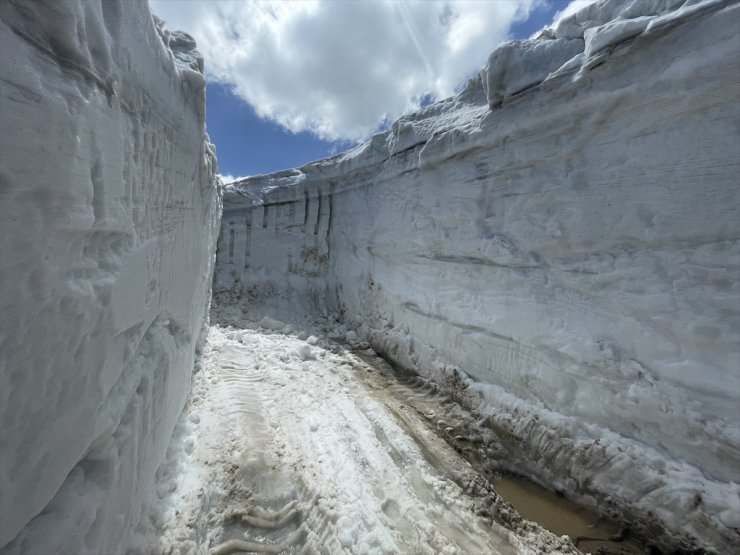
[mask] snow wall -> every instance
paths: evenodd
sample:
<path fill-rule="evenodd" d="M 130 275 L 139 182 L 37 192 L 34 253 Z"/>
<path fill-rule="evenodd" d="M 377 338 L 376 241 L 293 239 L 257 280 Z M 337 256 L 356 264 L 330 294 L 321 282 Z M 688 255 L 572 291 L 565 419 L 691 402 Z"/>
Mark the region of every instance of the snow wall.
<path fill-rule="evenodd" d="M 721 1 L 612 1 L 597 3 L 531 40 L 501 46 L 461 94 L 407 116 L 353 151 L 287 171 L 249 178 L 226 188 L 214 288 L 223 303 L 241 303 L 257 319 L 262 313 L 284 318 L 297 311 L 339 315 L 344 322 L 395 363 L 450 384 L 464 382 L 461 397 L 478 409 L 511 447 L 510 467 L 599 510 L 616 512 L 665 546 L 728 551 L 740 541 L 740 351 L 740 156 L 737 130 L 740 123 L 739 4 Z"/>
<path fill-rule="evenodd" d="M 138 517 L 189 391 L 197 342 L 205 324 L 221 205 L 215 174 L 215 156 L 204 129 L 204 80 L 201 60 L 189 35 L 164 32 L 144 2 L 6 0 L 0 3 L 0 119 L 0 296 L 0 544 L 2 553 L 120 553 Z"/>

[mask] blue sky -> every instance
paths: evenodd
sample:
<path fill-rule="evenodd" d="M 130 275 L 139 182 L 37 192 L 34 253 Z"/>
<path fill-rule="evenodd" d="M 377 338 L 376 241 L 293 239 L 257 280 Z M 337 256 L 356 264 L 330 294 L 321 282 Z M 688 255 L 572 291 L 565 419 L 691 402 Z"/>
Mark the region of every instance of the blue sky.
<path fill-rule="evenodd" d="M 165 20 L 167 29 L 183 29 L 194 36 L 205 58 L 207 77 L 207 128 L 212 141 L 216 146 L 220 174 L 231 177 L 254 175 L 297 166 L 348 149 L 388 122 L 413 109 L 430 97 L 444 98 L 484 64 L 488 53 L 505 40 L 525 38 L 552 22 L 557 14 L 568 13 L 591 0 L 437 0 L 433 1 L 317 0 L 298 2 L 257 2 L 250 0 L 150 0 L 154 12 Z"/>
<path fill-rule="evenodd" d="M 319 159 L 352 146 L 353 143 L 323 140 L 307 130 L 297 133 L 288 130 L 271 120 L 260 118 L 248 103 L 233 93 L 229 85 L 217 82 L 210 82 L 207 86 L 207 127 L 212 142 L 216 145 L 219 169 L 220 173 L 235 176 L 254 175 L 299 166 L 306 162 Z"/>

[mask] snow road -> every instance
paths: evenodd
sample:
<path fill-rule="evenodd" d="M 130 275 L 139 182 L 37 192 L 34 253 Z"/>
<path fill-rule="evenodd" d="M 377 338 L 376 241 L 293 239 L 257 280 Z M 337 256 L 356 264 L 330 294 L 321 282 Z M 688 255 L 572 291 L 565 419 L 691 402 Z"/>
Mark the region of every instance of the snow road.
<path fill-rule="evenodd" d="M 313 335 L 266 317 L 259 324 L 242 322 L 239 328 L 222 322 L 211 327 L 200 368 L 195 375 L 192 396 L 180 420 L 164 464 L 160 467 L 152 517 L 141 531 L 138 553 L 192 553 L 218 555 L 246 552 L 269 553 L 404 553 L 453 554 L 578 553 L 568 536 L 558 536 L 525 519 L 494 491 L 492 484 L 467 461 L 496 458 L 495 438 L 475 437 L 455 410 L 456 405 L 429 382 L 400 375 L 364 344 L 347 345 L 330 332 L 332 326 L 312 327 Z"/>

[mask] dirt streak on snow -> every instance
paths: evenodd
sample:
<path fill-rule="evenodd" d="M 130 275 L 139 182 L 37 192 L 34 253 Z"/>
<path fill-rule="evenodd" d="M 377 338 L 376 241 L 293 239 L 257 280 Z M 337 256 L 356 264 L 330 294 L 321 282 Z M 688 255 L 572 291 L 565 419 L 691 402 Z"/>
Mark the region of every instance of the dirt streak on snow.
<path fill-rule="evenodd" d="M 504 503 L 476 471 L 399 400 L 383 394 L 393 383 L 389 366 L 369 350 L 360 357 L 345 346 L 317 334 L 295 333 L 292 327 L 265 318 L 261 327 L 242 329 L 218 325 L 211 327 L 201 370 L 195 376 L 193 394 L 159 475 L 159 513 L 153 524 L 158 546 L 140 545 L 141 552 L 222 554 L 245 551 L 275 553 L 499 553 L 576 552 L 569 540 L 558 537 L 533 524 L 514 526 L 491 519 L 491 507 Z"/>

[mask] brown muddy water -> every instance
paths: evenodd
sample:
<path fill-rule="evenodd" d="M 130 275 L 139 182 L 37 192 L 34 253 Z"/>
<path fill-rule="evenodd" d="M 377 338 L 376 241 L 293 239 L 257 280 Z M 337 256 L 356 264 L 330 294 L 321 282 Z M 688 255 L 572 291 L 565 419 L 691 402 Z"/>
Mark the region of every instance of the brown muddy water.
<path fill-rule="evenodd" d="M 618 523 L 603 520 L 588 510 L 526 479 L 508 476 L 501 476 L 493 480 L 493 488 L 526 519 L 536 522 L 557 535 L 568 535 L 577 547 L 582 551 L 600 555 L 627 555 L 649 553 L 647 547 L 633 539 L 625 537 Z"/>
<path fill-rule="evenodd" d="M 422 448 L 436 466 L 445 467 L 446 461 L 438 455 L 439 449 L 428 437 L 434 435 L 444 441 L 468 462 L 487 484 L 483 491 L 493 491 L 504 500 L 491 503 L 489 510 L 493 519 L 498 521 L 501 508 L 505 514 L 507 503 L 522 517 L 559 536 L 567 535 L 579 551 L 596 555 L 632 555 L 658 553 L 631 536 L 618 522 L 602 519 L 595 511 L 581 507 L 562 496 L 524 478 L 504 473 L 498 463 L 507 454 L 493 432 L 476 424 L 476 418 L 435 384 L 391 365 L 382 359 L 355 352 L 362 361 L 379 373 L 360 373 L 370 392 L 387 404 Z M 469 479 L 468 472 L 457 467 L 440 468 L 449 475 L 464 474 Z"/>

